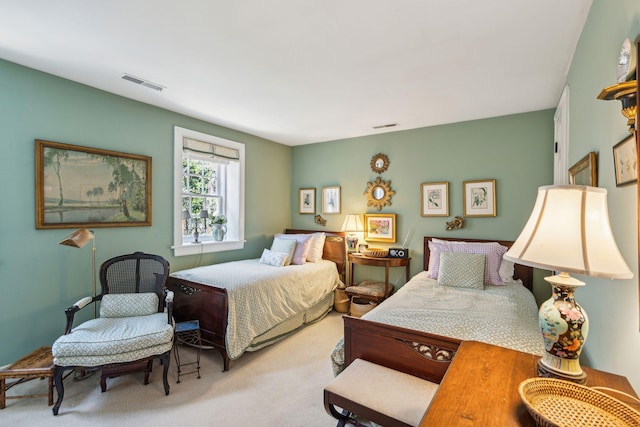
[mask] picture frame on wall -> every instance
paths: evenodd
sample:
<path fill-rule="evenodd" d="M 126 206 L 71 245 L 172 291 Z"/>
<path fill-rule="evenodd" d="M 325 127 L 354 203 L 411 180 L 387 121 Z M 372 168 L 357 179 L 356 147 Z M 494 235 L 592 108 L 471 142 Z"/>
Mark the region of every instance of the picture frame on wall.
<path fill-rule="evenodd" d="M 387 242 L 392 243 L 396 241 L 396 214 L 364 214 L 364 230 L 365 228 L 364 236 L 364 240 L 368 241 Z"/>
<path fill-rule="evenodd" d="M 341 210 L 341 186 L 328 186 L 322 188 L 322 214 L 340 214 Z"/>
<path fill-rule="evenodd" d="M 449 207 L 448 182 L 434 182 L 430 183 L 421 183 L 421 216 L 425 217 L 434 216 L 449 216 Z"/>
<path fill-rule="evenodd" d="M 569 185 L 583 185 L 596 187 L 598 186 L 597 171 L 597 155 L 593 150 L 569 168 Z"/>
<path fill-rule="evenodd" d="M 613 148 L 613 155 L 615 170 L 615 176 L 616 186 L 618 187 L 636 183 L 638 178 L 637 151 L 635 139 L 633 135 L 631 135 L 618 143 Z"/>
<path fill-rule="evenodd" d="M 464 207 L 464 217 L 494 217 L 497 215 L 496 206 L 496 179 L 488 179 L 486 180 L 463 181 Z"/>
<path fill-rule="evenodd" d="M 316 210 L 315 208 L 316 190 L 315 188 L 300 188 L 298 201 L 300 214 L 315 214 Z"/>
<path fill-rule="evenodd" d="M 152 179 L 152 166 L 151 157 L 35 139 L 36 187 L 36 229 L 117 227 L 130 226 L 151 226 L 152 201 L 151 197 Z"/>

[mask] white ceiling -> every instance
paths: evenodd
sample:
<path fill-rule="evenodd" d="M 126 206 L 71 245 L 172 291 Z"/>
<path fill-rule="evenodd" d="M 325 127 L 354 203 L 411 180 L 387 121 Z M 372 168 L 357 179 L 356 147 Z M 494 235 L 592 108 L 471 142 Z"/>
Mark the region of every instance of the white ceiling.
<path fill-rule="evenodd" d="M 297 145 L 553 108 L 557 104 L 574 51 L 592 0 L 178 0 L 24 0 L 0 0 L 0 58 L 123 96 L 286 144 Z M 166 87 L 162 93 L 121 79 L 124 72 Z M 373 126 L 395 123 L 399 126 L 376 131 Z"/>

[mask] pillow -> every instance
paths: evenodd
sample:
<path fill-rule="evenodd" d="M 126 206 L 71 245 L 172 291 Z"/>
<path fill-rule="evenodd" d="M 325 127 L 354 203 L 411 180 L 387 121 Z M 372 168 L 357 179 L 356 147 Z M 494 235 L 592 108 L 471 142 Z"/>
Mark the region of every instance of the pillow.
<path fill-rule="evenodd" d="M 285 262 L 285 266 L 290 264 L 296 247 L 296 240 L 286 239 L 275 237 L 270 250 L 277 252 L 284 252 L 288 254 L 287 260 Z"/>
<path fill-rule="evenodd" d="M 443 241 L 437 242 L 429 241 L 430 257 L 428 278 L 437 279 L 438 275 L 440 253 L 445 252 L 472 253 L 485 254 L 485 264 L 484 285 L 505 285 L 499 272 L 504 254 L 508 248 L 496 242 L 451 242 Z"/>
<path fill-rule="evenodd" d="M 319 233 L 315 233 L 311 235 L 311 242 L 308 255 L 307 256 L 307 262 L 315 263 L 321 260 L 323 255 L 324 245 L 326 239 L 326 235 L 323 231 Z"/>
<path fill-rule="evenodd" d="M 259 261 L 260 263 L 267 264 L 273 266 L 279 267 L 284 266 L 289 257 L 289 253 L 285 252 L 278 252 L 270 250 L 265 248 Z"/>
<path fill-rule="evenodd" d="M 107 318 L 129 317 L 150 315 L 158 312 L 158 304 L 159 302 L 157 294 L 152 292 L 148 293 L 107 294 L 102 297 L 100 305 L 100 317 Z"/>
<path fill-rule="evenodd" d="M 510 261 L 503 259 L 500 266 L 499 270 L 499 274 L 501 279 L 504 283 L 510 282 L 514 280 L 514 263 Z"/>
<path fill-rule="evenodd" d="M 444 252 L 440 254 L 439 267 L 438 284 L 443 286 L 484 290 L 485 254 L 449 252 Z"/>
<path fill-rule="evenodd" d="M 293 255 L 291 259 L 291 264 L 302 265 L 305 263 L 308 255 L 311 244 L 312 234 L 280 234 L 282 233 L 274 235 L 277 238 L 285 239 L 289 240 L 293 240 L 297 242 Z"/>

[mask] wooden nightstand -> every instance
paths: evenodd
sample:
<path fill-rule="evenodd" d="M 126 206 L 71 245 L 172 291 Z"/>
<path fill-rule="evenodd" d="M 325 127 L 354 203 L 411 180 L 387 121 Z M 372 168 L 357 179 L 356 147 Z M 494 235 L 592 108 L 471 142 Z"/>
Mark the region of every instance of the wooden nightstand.
<path fill-rule="evenodd" d="M 480 425 L 511 426 L 535 426 L 535 422 L 529 414 L 518 393 L 518 386 L 525 379 L 537 376 L 537 356 L 475 341 L 464 341 L 460 346 L 435 395 L 419 426 L 476 426 Z M 602 386 L 612 388 L 636 396 L 635 392 L 625 377 L 593 369 L 583 368 L 587 375 L 587 386 Z M 639 410 L 637 402 L 612 392 L 611 396 L 635 408 Z"/>
<path fill-rule="evenodd" d="M 408 281 L 410 277 L 410 262 L 411 258 L 392 258 L 370 257 L 362 255 L 348 254 L 349 268 L 349 286 L 355 286 L 354 279 L 354 265 L 358 264 L 361 265 L 384 267 L 385 269 L 385 280 L 384 280 L 386 292 L 385 293 L 385 298 L 388 297 L 394 287 L 389 282 L 389 268 L 394 267 L 405 267 L 405 280 Z"/>

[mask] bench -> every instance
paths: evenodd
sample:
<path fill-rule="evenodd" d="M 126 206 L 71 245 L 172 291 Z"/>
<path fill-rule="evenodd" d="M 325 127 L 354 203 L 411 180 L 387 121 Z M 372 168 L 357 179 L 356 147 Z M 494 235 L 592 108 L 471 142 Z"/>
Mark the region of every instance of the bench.
<path fill-rule="evenodd" d="M 51 351 L 51 347 L 41 347 L 5 368 L 0 369 L 0 410 L 5 408 L 7 399 L 29 398 L 40 397 L 48 397 L 48 406 L 53 405 L 53 375 L 54 371 L 53 358 Z M 48 378 L 47 393 L 16 396 L 7 396 L 5 392 L 14 386 L 36 378 Z M 18 379 L 10 383 L 6 381 L 7 379 Z"/>
<path fill-rule="evenodd" d="M 338 420 L 338 426 L 343 426 L 347 423 L 357 423 L 354 416 L 388 427 L 402 427 L 417 426 L 425 413 L 438 387 L 438 384 L 398 371 L 375 364 L 362 359 L 356 359 L 324 388 L 324 405 L 327 412 Z M 336 407 L 340 408 L 344 411 L 339 411 Z"/>

